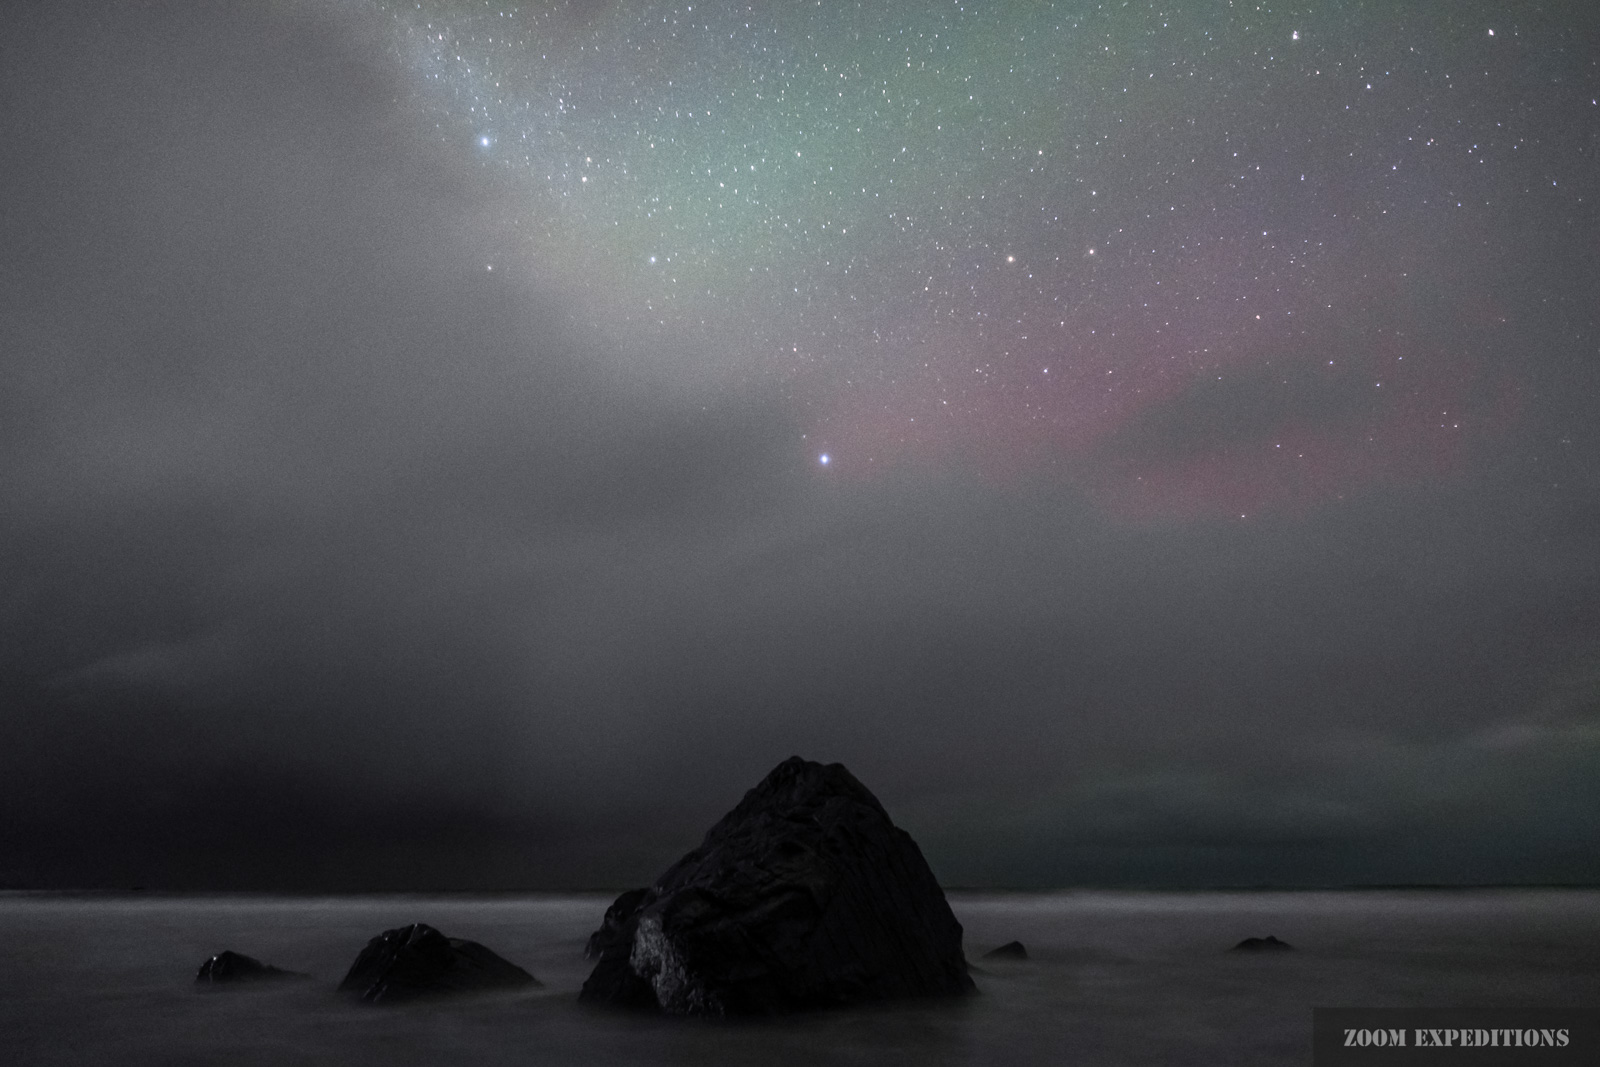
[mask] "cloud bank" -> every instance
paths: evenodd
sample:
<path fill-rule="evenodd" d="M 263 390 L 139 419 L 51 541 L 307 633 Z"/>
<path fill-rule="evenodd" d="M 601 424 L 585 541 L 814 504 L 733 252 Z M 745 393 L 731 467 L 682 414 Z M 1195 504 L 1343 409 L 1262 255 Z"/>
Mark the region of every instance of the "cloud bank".
<path fill-rule="evenodd" d="M 486 270 L 479 243 L 504 201 L 493 177 L 442 150 L 387 63 L 386 38 L 364 17 L 297 8 L 42 4 L 23 7 L 1 63 L 0 498 L 0 881 L 15 885 L 166 885 L 347 888 L 620 885 L 650 877 L 784 756 L 845 761 L 923 843 L 943 879 L 964 884 L 1593 880 L 1600 745 L 1598 511 L 1528 491 L 1532 432 L 1510 427 L 1501 448 L 1240 522 L 1120 505 L 1101 489 L 1132 471 L 1180 471 L 1261 409 L 1246 393 L 1185 393 L 1057 471 L 907 463 L 876 479 L 831 478 L 795 448 L 803 418 L 781 390 L 713 375 L 663 385 L 659 352 L 588 324 L 604 293 L 578 301 L 560 262 L 513 275 Z M 1339 387 L 1305 395 L 1298 423 L 1339 418 Z M 1577 455 L 1556 476 L 1585 478 Z M 738 364 L 736 347 L 703 359 Z"/>

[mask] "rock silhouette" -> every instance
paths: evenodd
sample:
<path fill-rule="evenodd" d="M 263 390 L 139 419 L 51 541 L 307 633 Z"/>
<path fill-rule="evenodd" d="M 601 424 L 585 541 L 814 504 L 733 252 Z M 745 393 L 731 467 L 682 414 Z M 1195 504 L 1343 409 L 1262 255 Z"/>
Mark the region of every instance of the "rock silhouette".
<path fill-rule="evenodd" d="M 663 873 L 651 887 L 626 892 L 612 905 L 587 948 L 599 960 L 580 994 L 585 1002 L 686 1015 L 762 1014 L 899 997 L 962 993 L 974 988 L 961 947 L 962 931 L 922 854 L 908 834 L 894 826 L 878 800 L 840 764 L 823 765 L 793 757 L 780 764 L 707 833 L 703 843 Z"/>
<path fill-rule="evenodd" d="M 228 950 L 208 958 L 199 969 L 195 981 L 200 985 L 242 983 L 258 981 L 310 977 L 302 973 L 285 970 L 263 962 L 255 958 Z"/>
<path fill-rule="evenodd" d="M 1022 960 L 1028 958 L 1028 954 L 1023 944 L 1019 941 L 1013 940 L 984 954 L 983 959 L 1001 959 Z"/>
<path fill-rule="evenodd" d="M 430 926 L 420 923 L 389 930 L 369 941 L 339 986 L 339 991 L 350 993 L 369 1003 L 393 1003 L 428 996 L 540 985 L 533 976 L 475 941 L 447 937 Z"/>
<path fill-rule="evenodd" d="M 1243 940 L 1233 947 L 1232 951 L 1280 951 L 1293 949 L 1291 945 L 1270 935 L 1265 938 L 1250 937 Z"/>

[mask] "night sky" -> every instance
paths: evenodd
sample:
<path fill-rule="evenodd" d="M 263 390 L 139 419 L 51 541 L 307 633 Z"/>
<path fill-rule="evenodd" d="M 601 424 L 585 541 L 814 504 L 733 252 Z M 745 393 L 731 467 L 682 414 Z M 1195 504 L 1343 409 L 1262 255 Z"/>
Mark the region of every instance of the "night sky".
<path fill-rule="evenodd" d="M 0 885 L 346 889 L 624 886 L 649 880 L 783 757 L 844 761 L 915 837 L 948 885 L 1600 882 L 1600 15 L 1587 3 L 801 2 L 743 4 L 322 0 L 253 3 L 34 1 L 8 5 L 0 78 Z"/>

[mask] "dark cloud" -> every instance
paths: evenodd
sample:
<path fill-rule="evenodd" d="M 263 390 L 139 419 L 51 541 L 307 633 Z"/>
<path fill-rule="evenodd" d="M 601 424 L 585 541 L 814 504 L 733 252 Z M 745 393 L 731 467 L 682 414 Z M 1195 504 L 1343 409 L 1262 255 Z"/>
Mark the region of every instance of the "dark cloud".
<path fill-rule="evenodd" d="M 0 184 L 8 192 L 0 235 L 0 587 L 0 879 L 14 883 L 316 886 L 589 885 L 638 881 L 676 854 L 770 766 L 791 753 L 848 762 L 958 883 L 1594 878 L 1596 747 L 1600 693 L 1591 664 L 1600 630 L 1593 493 L 1549 498 L 1528 487 L 1568 476 L 1592 491 L 1592 438 L 1572 442 L 1535 398 L 1496 451 L 1350 481 L 1346 500 L 1314 493 L 1246 522 L 1108 507 L 1105 486 L 1288 434 L 1403 423 L 1410 409 L 1302 359 L 1288 404 L 1261 368 L 1154 403 L 1065 475 L 1004 478 L 910 466 L 876 480 L 822 479 L 793 453 L 801 420 L 780 394 L 626 372 L 659 354 L 585 324 L 558 263 L 516 278 L 486 270 L 473 244 L 505 189 L 442 150 L 385 67 L 382 35 L 363 22 L 297 8 L 42 4 L 20 9 L 0 63 Z M 1573 383 L 1554 358 L 1536 372 Z"/>

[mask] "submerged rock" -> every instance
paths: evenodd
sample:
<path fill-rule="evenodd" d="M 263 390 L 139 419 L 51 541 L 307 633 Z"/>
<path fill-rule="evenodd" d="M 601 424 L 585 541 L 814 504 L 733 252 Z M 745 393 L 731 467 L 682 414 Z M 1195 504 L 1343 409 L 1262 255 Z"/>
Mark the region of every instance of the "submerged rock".
<path fill-rule="evenodd" d="M 252 957 L 226 950 L 207 959 L 201 966 L 195 980 L 197 984 L 226 984 L 267 980 L 308 978 L 306 974 L 281 969 Z"/>
<path fill-rule="evenodd" d="M 1023 944 L 1019 941 L 1013 940 L 984 954 L 983 959 L 1000 959 L 1023 960 L 1028 958 L 1028 954 Z"/>
<path fill-rule="evenodd" d="M 338 987 L 340 991 L 358 995 L 361 1000 L 372 1003 L 392 1003 L 425 996 L 540 985 L 533 976 L 475 941 L 447 937 L 429 925 L 419 923 L 383 932 L 368 943 Z"/>
<path fill-rule="evenodd" d="M 1293 949 L 1291 945 L 1270 935 L 1265 938 L 1250 937 L 1238 943 L 1231 951 L 1280 951 Z"/>
<path fill-rule="evenodd" d="M 663 873 L 651 887 L 626 892 L 612 905 L 587 947 L 598 961 L 579 998 L 594 1003 L 692 1015 L 760 1014 L 897 997 L 964 993 L 974 988 L 962 950 L 962 929 L 911 836 L 894 826 L 878 800 L 840 764 L 823 765 L 793 757 L 777 767 L 708 832 L 702 844 Z"/>

